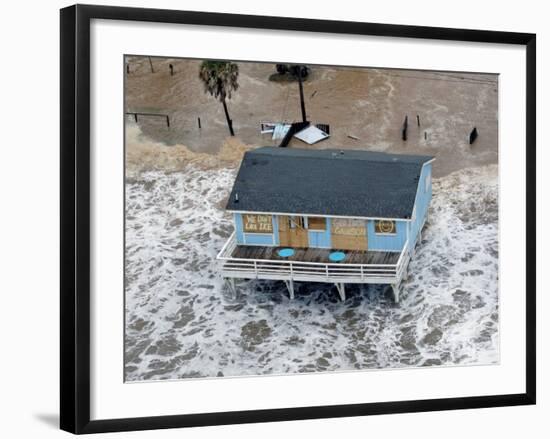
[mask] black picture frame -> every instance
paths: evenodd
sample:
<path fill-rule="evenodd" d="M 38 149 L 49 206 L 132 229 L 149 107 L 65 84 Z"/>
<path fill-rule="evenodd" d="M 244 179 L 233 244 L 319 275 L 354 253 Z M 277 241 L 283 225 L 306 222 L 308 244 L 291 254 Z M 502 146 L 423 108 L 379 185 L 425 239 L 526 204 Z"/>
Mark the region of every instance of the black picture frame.
<path fill-rule="evenodd" d="M 535 172 L 536 148 L 536 34 L 321 20 L 119 7 L 76 5 L 60 10 L 60 68 L 61 108 L 60 113 L 61 149 L 60 154 L 61 178 L 60 195 L 61 199 L 60 340 L 60 423 L 61 429 L 74 433 L 90 433 L 292 420 L 461 409 L 535 404 L 536 398 L 536 218 L 536 176 Z M 90 420 L 90 121 L 90 23 L 91 19 L 120 20 L 314 32 L 509 44 L 526 46 L 526 160 L 527 165 L 526 232 L 526 357 L 525 393 L 499 395 L 292 408 L 115 419 Z"/>

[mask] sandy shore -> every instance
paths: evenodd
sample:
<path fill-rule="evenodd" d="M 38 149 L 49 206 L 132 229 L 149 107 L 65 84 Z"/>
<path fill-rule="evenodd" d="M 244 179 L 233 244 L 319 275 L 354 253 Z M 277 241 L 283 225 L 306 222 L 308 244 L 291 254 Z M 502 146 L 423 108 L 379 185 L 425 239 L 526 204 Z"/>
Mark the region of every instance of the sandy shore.
<path fill-rule="evenodd" d="M 498 75 L 375 69 L 341 68 L 312 66 L 312 73 L 304 85 L 308 118 L 315 123 L 329 123 L 332 137 L 313 146 L 317 148 L 350 148 L 402 153 L 430 154 L 438 158 L 433 174 L 438 177 L 460 169 L 498 163 Z M 237 164 L 245 149 L 266 145 L 277 145 L 270 135 L 260 134 L 260 122 L 289 122 L 301 120 L 297 84 L 293 82 L 278 82 L 269 79 L 275 70 L 273 64 L 240 63 L 239 89 L 228 103 L 236 134 L 233 139 L 229 135 L 221 104 L 205 93 L 198 77 L 199 61 L 175 59 L 153 59 L 155 73 L 151 73 L 148 58 L 129 58 L 130 74 L 126 76 L 126 110 L 170 114 L 170 129 L 162 120 L 155 118 L 141 118 L 137 125 L 128 116 L 126 143 L 128 174 L 154 169 L 172 171 L 181 169 L 190 161 L 208 166 Z M 409 121 L 408 140 L 401 140 L 401 126 L 407 114 Z M 475 125 L 480 136 L 471 147 L 468 143 L 468 134 Z M 289 147 L 310 147 L 295 138 Z M 169 74 L 168 64 L 174 65 L 174 77 Z M 198 129 L 198 116 L 201 120 L 202 129 Z M 418 127 L 416 115 L 421 121 Z"/>

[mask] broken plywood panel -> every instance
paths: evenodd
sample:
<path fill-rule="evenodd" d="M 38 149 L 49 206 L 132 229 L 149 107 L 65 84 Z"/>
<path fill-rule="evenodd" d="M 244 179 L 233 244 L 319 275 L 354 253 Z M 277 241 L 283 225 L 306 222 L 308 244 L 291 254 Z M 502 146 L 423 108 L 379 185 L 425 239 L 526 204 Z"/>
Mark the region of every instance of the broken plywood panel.
<path fill-rule="evenodd" d="M 315 126 L 311 125 L 306 128 L 295 134 L 294 137 L 295 137 L 304 142 L 311 145 L 316 143 L 329 137 L 329 135 Z"/>

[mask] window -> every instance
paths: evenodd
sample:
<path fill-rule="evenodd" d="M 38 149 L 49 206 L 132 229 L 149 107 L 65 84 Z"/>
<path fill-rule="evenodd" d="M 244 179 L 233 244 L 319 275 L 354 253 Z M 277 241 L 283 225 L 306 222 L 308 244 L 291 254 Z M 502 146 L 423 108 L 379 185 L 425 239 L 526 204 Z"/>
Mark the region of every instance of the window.
<path fill-rule="evenodd" d="M 296 229 L 294 228 L 303 229 L 304 227 L 304 218 L 301 216 L 293 216 L 289 217 L 289 224 L 291 229 Z"/>
<path fill-rule="evenodd" d="M 376 220 L 375 223 L 375 233 L 380 234 L 396 234 L 396 226 L 395 221 L 387 220 Z"/>
<path fill-rule="evenodd" d="M 244 233 L 273 233 L 273 228 L 272 219 L 271 215 L 264 215 L 248 214 L 244 214 L 243 217 Z"/>
<path fill-rule="evenodd" d="M 308 229 L 311 230 L 316 230 L 325 231 L 326 229 L 326 218 L 322 217 L 308 217 Z"/>

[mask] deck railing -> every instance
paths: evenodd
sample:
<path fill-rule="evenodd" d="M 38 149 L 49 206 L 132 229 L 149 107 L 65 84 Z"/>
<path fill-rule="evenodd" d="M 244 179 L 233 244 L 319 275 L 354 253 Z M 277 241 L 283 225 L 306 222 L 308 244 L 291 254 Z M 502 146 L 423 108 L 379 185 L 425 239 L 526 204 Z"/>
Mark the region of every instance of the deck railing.
<path fill-rule="evenodd" d="M 234 232 L 219 253 L 217 259 L 223 261 L 223 277 L 271 279 L 284 279 L 302 281 L 362 283 L 398 283 L 403 276 L 409 259 L 408 249 L 408 243 L 405 244 L 396 264 L 362 264 L 339 262 L 341 263 L 325 263 L 287 260 L 275 260 L 240 258 L 231 257 L 237 245 Z"/>

